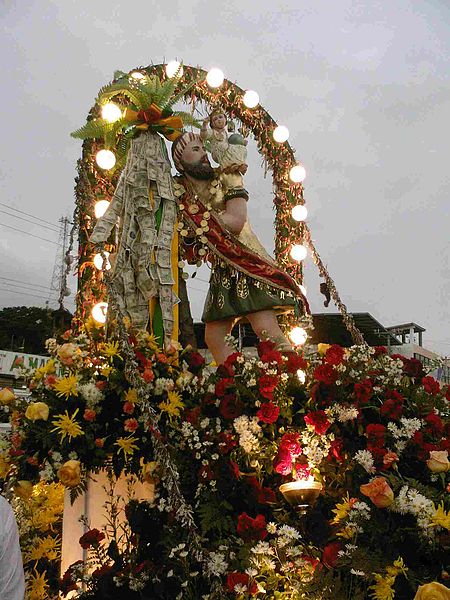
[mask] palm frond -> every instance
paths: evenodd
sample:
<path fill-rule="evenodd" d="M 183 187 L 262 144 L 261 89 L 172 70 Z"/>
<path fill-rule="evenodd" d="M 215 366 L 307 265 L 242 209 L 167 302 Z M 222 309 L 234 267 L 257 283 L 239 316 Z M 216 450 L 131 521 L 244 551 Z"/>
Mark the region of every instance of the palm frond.
<path fill-rule="evenodd" d="M 178 81 L 177 83 L 177 78 L 173 77 L 166 80 L 161 86 L 156 95 L 155 102 L 158 106 L 162 109 L 169 105 L 169 102 L 175 91 Z"/>
<path fill-rule="evenodd" d="M 184 99 L 185 95 L 195 86 L 198 81 L 199 80 L 194 80 L 189 84 L 185 86 L 175 95 L 168 99 L 164 107 L 160 104 L 161 108 L 166 108 L 170 107 L 174 105 L 179 101 L 183 99 Z"/>
<path fill-rule="evenodd" d="M 107 130 L 108 122 L 101 118 L 99 119 L 93 119 L 80 128 L 71 133 L 71 137 L 76 138 L 82 139 L 93 138 L 104 138 L 105 134 Z"/>
<path fill-rule="evenodd" d="M 175 116 L 179 116 L 182 120 L 184 125 L 193 126 L 199 128 L 201 128 L 201 124 L 192 114 L 185 111 L 174 111 L 173 114 Z"/>

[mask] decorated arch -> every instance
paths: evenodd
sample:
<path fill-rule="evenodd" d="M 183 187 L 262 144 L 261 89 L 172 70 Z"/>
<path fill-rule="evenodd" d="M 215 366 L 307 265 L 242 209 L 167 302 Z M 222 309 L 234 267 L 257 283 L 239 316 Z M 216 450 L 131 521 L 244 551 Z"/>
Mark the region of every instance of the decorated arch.
<path fill-rule="evenodd" d="M 184 65 L 177 70 L 168 63 L 136 68 L 125 74 L 117 71 L 112 84 L 125 77 L 137 82 L 148 76 L 156 75 L 163 82 L 171 78 L 176 80 L 175 95 L 180 89 L 189 88 L 180 99 L 189 105 L 192 115 L 196 115 L 200 106 L 203 110 L 219 107 L 237 124 L 239 131 L 246 137 L 252 134 L 265 165 L 265 169 L 272 171 L 275 213 L 275 253 L 278 262 L 298 283 L 302 283 L 302 261 L 306 254 L 304 244 L 306 211 L 302 183 L 305 173 L 303 166 L 298 162 L 288 141 L 289 132 L 285 126 L 279 125 L 259 103 L 258 94 L 240 87 L 222 76 L 218 70 L 206 71 L 200 68 Z M 96 160 L 97 152 L 106 149 L 116 154 L 120 151 L 119 145 L 124 140 L 106 135 L 103 139 L 85 140 L 81 159 L 78 164 L 78 177 L 76 183 L 76 202 L 79 227 L 79 256 L 77 310 L 78 317 L 84 320 L 95 305 L 105 301 L 105 288 L 103 282 L 102 259 L 98 256 L 95 261 L 95 252 L 88 239 L 99 215 L 102 215 L 113 194 L 124 160 L 119 160 L 113 169 L 101 169 Z M 89 112 L 88 121 L 99 118 L 103 107 L 97 102 Z M 133 105 L 136 110 L 140 108 L 128 98 L 122 99 L 125 103 Z M 297 246 L 297 254 L 291 255 L 293 246 Z M 105 250 L 113 251 L 112 243 Z"/>

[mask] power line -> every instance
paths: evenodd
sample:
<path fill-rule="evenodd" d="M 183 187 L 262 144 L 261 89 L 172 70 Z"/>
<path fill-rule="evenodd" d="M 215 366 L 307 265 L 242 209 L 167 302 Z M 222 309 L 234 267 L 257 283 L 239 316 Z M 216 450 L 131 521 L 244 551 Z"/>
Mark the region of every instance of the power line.
<path fill-rule="evenodd" d="M 52 240 L 47 239 L 33 234 L 29 232 L 7 225 L 3 223 L 0 223 L 0 226 L 2 226 L 21 233 L 41 240 L 49 242 L 58 246 L 62 245 Z"/>
<path fill-rule="evenodd" d="M 48 227 L 47 225 L 43 225 L 30 220 L 25 218 L 18 215 L 15 215 L 8 212 L 0 209 L 0 213 L 2 213 L 14 218 L 33 224 L 33 225 L 41 227 L 51 231 L 55 233 L 57 233 L 58 230 L 56 228 Z"/>
<path fill-rule="evenodd" d="M 11 293 L 14 293 L 19 295 L 23 295 L 32 296 L 43 299 L 47 301 L 48 301 L 48 296 L 42 296 L 35 294 L 30 293 L 23 291 L 13 290 L 4 288 L 0 288 L 0 291 Z"/>
<path fill-rule="evenodd" d="M 18 212 L 27 216 L 29 216 L 35 219 L 53 226 L 57 229 L 58 229 L 56 225 L 55 224 L 45 220 L 41 218 L 20 210 L 16 208 L 1 202 L 0 201 L 0 205 L 5 207 L 16 212 Z"/>
<path fill-rule="evenodd" d="M 48 291 L 49 295 L 56 293 L 54 292 L 53 292 L 48 289 L 44 289 L 34 288 L 33 286 L 29 286 L 26 284 L 19 284 L 7 282 L 3 284 L 12 287 L 22 288 L 26 290 L 27 291 L 35 291 L 43 293 L 45 293 Z"/>
<path fill-rule="evenodd" d="M 51 289 L 47 286 L 43 286 L 39 284 L 33 283 L 27 284 L 29 283 L 19 280 L 17 280 L 0 276 L 0 279 L 19 284 L 29 285 L 35 287 L 43 288 L 45 292 Z M 10 285 L 8 282 L 6 285 Z"/>

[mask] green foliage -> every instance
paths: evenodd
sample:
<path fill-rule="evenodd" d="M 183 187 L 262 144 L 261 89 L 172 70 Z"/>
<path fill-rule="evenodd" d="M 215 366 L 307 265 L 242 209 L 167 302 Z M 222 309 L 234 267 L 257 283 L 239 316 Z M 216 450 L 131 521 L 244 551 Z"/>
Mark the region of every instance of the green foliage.
<path fill-rule="evenodd" d="M 199 505 L 198 512 L 202 531 L 205 536 L 213 532 L 217 533 L 220 537 L 224 537 L 235 532 L 235 525 L 232 518 L 233 506 L 225 500 L 220 500 L 215 497 L 211 497 L 211 501 L 203 504 Z"/>

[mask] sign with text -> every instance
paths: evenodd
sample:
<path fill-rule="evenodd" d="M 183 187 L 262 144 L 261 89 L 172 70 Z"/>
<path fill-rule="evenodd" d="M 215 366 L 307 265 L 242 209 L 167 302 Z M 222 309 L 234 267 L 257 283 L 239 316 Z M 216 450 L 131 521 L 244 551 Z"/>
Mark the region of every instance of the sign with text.
<path fill-rule="evenodd" d="M 20 353 L 9 351 L 0 350 L 0 375 L 10 375 L 15 376 L 17 372 L 16 369 L 21 367 L 30 368 L 36 368 L 44 366 L 49 361 L 51 357 L 47 356 L 35 355 Z"/>

